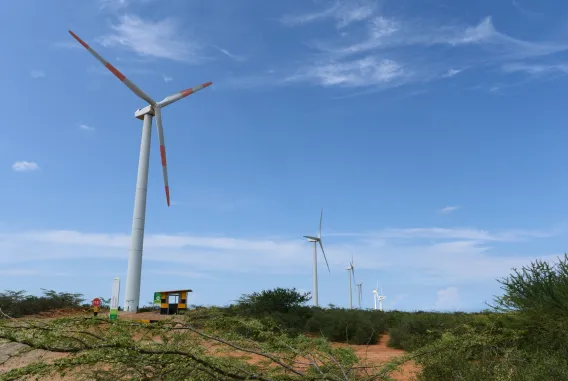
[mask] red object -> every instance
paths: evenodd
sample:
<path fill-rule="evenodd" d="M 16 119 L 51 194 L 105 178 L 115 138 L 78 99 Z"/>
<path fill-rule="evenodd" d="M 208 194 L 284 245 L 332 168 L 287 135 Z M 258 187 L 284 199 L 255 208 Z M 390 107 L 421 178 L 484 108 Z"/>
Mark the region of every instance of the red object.
<path fill-rule="evenodd" d="M 101 300 L 98 298 L 96 298 L 92 300 L 92 305 L 96 307 L 99 307 L 101 304 Z"/>

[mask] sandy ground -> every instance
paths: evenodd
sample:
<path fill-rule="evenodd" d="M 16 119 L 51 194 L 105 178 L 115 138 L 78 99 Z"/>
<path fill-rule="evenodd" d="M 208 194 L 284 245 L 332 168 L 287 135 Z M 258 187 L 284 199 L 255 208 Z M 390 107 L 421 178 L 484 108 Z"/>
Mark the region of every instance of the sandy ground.
<path fill-rule="evenodd" d="M 2 374 L 12 369 L 19 368 L 37 361 L 50 361 L 67 356 L 66 354 L 51 353 L 41 350 L 30 350 L 24 345 L 16 343 L 4 343 L 0 342 L 0 380 Z M 384 335 L 381 339 L 379 343 L 375 345 L 350 345 L 355 351 L 358 357 L 363 360 L 363 363 L 370 366 L 376 366 L 384 363 L 394 358 L 404 355 L 404 351 L 387 347 L 388 336 Z M 408 363 L 403 366 L 399 372 L 395 372 L 391 375 L 395 380 L 402 381 L 408 381 L 413 380 L 419 369 L 414 363 Z M 171 316 L 166 316 L 153 312 L 135 314 L 131 313 L 120 313 L 119 319 L 140 320 L 161 320 L 171 318 Z M 65 313 L 56 311 L 55 312 L 38 316 L 42 318 L 55 318 L 65 316 L 69 316 L 69 312 Z M 70 375 L 66 377 L 50 377 L 49 380 L 73 380 L 73 377 Z M 77 311 L 71 315 L 85 316 L 85 311 Z M 251 361 L 258 361 L 255 356 L 246 355 L 251 357 Z M 342 344 L 334 343 L 333 346 L 347 346 L 347 344 Z"/>

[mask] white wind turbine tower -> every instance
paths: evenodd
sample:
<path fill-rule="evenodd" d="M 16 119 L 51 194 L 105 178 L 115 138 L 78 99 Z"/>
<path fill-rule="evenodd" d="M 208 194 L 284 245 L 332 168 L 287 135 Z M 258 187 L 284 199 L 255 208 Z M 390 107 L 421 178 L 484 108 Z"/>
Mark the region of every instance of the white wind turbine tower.
<path fill-rule="evenodd" d="M 376 289 L 373 290 L 374 308 L 376 311 L 377 307 L 377 300 L 379 303 L 379 310 L 383 312 L 383 302 L 386 298 L 387 297 L 383 295 L 382 290 L 382 285 L 380 289 L 380 295 L 379 292 L 379 283 L 377 280 L 377 285 Z"/>
<path fill-rule="evenodd" d="M 350 265 L 346 269 L 348 272 L 348 277 L 349 297 L 349 308 L 351 309 L 353 308 L 352 297 L 352 280 L 354 284 L 355 282 L 354 266 L 353 261 L 353 257 L 352 255 L 352 260 L 350 261 Z"/>
<path fill-rule="evenodd" d="M 318 296 L 317 259 L 317 244 L 319 243 L 320 247 L 326 263 L 329 273 L 330 269 L 325 253 L 322 242 L 321 233 L 323 213 L 323 207 L 320 214 L 320 220 L 318 233 L 318 237 L 310 236 L 302 236 L 308 239 L 309 242 L 313 242 L 313 301 L 313 305 L 317 307 L 319 305 Z"/>
<path fill-rule="evenodd" d="M 362 293 L 362 286 L 363 282 L 358 283 L 360 284 L 356 284 L 357 288 L 358 298 L 358 308 L 361 309 Z"/>
<path fill-rule="evenodd" d="M 170 206 L 170 195 L 168 181 L 165 146 L 161 115 L 161 109 L 212 84 L 208 82 L 167 97 L 160 102 L 156 102 L 95 51 L 75 34 L 69 30 L 71 35 L 135 94 L 150 105 L 135 111 L 135 117 L 143 121 L 142 135 L 137 180 L 134 207 L 131 242 L 126 282 L 125 299 L 125 311 L 137 312 L 139 304 L 144 233 L 149 162 L 152 120 L 155 115 L 157 129 L 167 205 Z"/>
<path fill-rule="evenodd" d="M 378 289 L 379 285 L 377 281 L 377 286 L 376 288 L 372 290 L 373 296 L 374 306 L 374 310 L 377 310 L 378 291 Z"/>

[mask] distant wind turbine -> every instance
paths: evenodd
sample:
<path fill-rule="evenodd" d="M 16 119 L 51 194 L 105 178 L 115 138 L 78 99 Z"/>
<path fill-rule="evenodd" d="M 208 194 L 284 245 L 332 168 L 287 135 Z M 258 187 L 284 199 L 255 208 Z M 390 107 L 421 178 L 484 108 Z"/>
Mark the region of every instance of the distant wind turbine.
<path fill-rule="evenodd" d="M 379 303 L 379 310 L 383 312 L 383 302 L 386 298 L 387 297 L 383 295 L 382 290 L 382 285 L 380 289 L 380 295 L 379 292 L 379 283 L 377 280 L 377 287 L 372 291 L 373 295 L 374 303 L 374 307 L 375 311 L 377 308 L 377 300 Z"/>
<path fill-rule="evenodd" d="M 357 288 L 358 298 L 358 308 L 361 309 L 362 295 L 362 286 L 363 282 L 359 282 L 361 283 L 356 284 Z"/>
<path fill-rule="evenodd" d="M 352 280 L 354 284 L 355 282 L 354 266 L 353 261 L 353 257 L 352 255 L 352 260 L 350 261 L 350 265 L 346 269 L 348 272 L 348 277 L 349 297 L 349 308 L 351 309 L 353 308 L 352 297 Z"/>
<path fill-rule="evenodd" d="M 313 242 L 314 246 L 313 247 L 313 306 L 319 306 L 318 295 L 318 286 L 317 263 L 317 248 L 318 242 L 320 247 L 328 269 L 328 273 L 330 270 L 329 265 L 325 253 L 322 242 L 321 233 L 323 213 L 323 207 L 320 214 L 320 220 L 318 233 L 318 237 L 310 236 L 302 236 L 310 242 Z"/>

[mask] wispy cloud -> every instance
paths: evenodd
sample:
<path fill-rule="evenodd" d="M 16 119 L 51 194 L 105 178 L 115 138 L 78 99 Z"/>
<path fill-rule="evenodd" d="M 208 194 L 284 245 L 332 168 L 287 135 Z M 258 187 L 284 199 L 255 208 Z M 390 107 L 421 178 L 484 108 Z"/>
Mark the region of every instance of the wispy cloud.
<path fill-rule="evenodd" d="M 557 73 L 568 74 L 568 64 L 546 64 L 524 63 L 509 63 L 502 65 L 502 71 L 510 73 L 519 72 L 537 76 L 541 75 Z"/>
<path fill-rule="evenodd" d="M 176 21 L 172 19 L 165 19 L 157 21 L 146 20 L 134 15 L 123 15 L 120 19 L 118 24 L 112 25 L 113 32 L 99 38 L 99 42 L 106 47 L 118 47 L 127 49 L 143 56 L 153 57 L 177 61 L 190 62 L 195 62 L 199 61 L 203 58 L 198 54 L 200 50 L 200 46 L 194 42 L 195 38 L 187 38 L 185 31 L 181 29 Z"/>
<path fill-rule="evenodd" d="M 459 206 L 447 206 L 437 211 L 441 214 L 449 214 L 459 209 Z"/>
<path fill-rule="evenodd" d="M 416 228 L 412 229 L 385 229 L 375 232 L 335 238 L 331 234 L 327 235 L 326 251 L 333 272 L 342 270 L 354 251 L 357 269 L 387 269 L 393 273 L 405 273 L 430 282 L 454 282 L 487 280 L 507 275 L 512 267 L 520 267 L 543 253 L 534 253 L 528 256 L 506 254 L 491 247 L 492 243 L 499 242 L 500 246 L 518 241 L 550 237 L 550 233 L 538 231 L 521 231 L 513 230 L 498 232 L 460 228 Z M 302 274 L 310 264 L 310 247 L 302 239 L 270 238 L 244 238 L 240 237 L 157 234 L 146 233 L 144 261 L 188 265 L 194 273 L 210 273 L 220 271 L 233 271 L 245 273 Z M 49 260 L 84 260 L 90 258 L 110 260 L 127 260 L 130 237 L 126 234 L 109 234 L 72 231 L 44 230 L 0 233 L 0 263 L 34 262 L 46 260 L 45 251 L 51 252 Z"/>
<path fill-rule="evenodd" d="M 509 62 L 547 56 L 568 50 L 568 44 L 561 42 L 534 42 L 517 39 L 497 30 L 490 15 L 482 19 L 476 24 L 468 25 L 452 23 L 441 24 L 418 18 L 404 18 L 400 11 L 390 14 L 385 4 L 378 7 L 375 2 L 366 1 L 350 2 L 335 1 L 327 7 L 316 12 L 283 17 L 281 21 L 287 26 L 300 26 L 318 21 L 335 20 L 334 29 L 329 32 L 325 38 L 311 38 L 307 31 L 305 43 L 314 50 L 306 62 L 282 83 L 303 81 L 321 86 L 376 88 L 387 88 L 412 83 L 423 83 L 444 78 L 452 78 L 466 69 L 494 67 Z M 440 48 L 453 50 L 452 54 L 440 54 Z M 548 69 L 563 72 L 563 67 L 559 65 Z M 345 11 L 347 6 L 351 12 Z"/>
<path fill-rule="evenodd" d="M 35 79 L 43 78 L 47 76 L 46 75 L 45 71 L 38 69 L 34 69 L 30 71 L 30 76 Z"/>
<path fill-rule="evenodd" d="M 173 80 L 173 77 L 165 75 L 163 75 L 163 78 L 164 82 L 168 83 L 169 82 Z"/>
<path fill-rule="evenodd" d="M 430 25 L 419 20 L 402 20 L 381 15 L 376 17 L 369 23 L 363 36 L 359 35 L 350 43 L 345 44 L 341 38 L 330 41 L 325 41 L 314 43 L 318 48 L 333 53 L 347 55 L 377 50 L 383 51 L 401 47 L 419 45 L 426 46 L 445 45 L 453 47 L 460 47 L 471 46 L 487 50 L 492 54 L 483 60 L 501 58 L 522 58 L 546 55 L 562 51 L 568 49 L 568 44 L 554 43 L 537 43 L 519 40 L 497 31 L 490 16 L 484 18 L 475 26 L 450 25 L 438 26 Z"/>
<path fill-rule="evenodd" d="M 79 127 L 79 129 L 86 131 L 94 131 L 95 129 L 94 127 L 84 124 L 80 124 Z"/>
<path fill-rule="evenodd" d="M 437 291 L 437 298 L 434 307 L 435 310 L 442 311 L 452 311 L 460 309 L 462 306 L 462 302 L 460 297 L 459 288 L 451 286 Z"/>
<path fill-rule="evenodd" d="M 399 83 L 412 76 L 403 66 L 392 60 L 375 57 L 366 57 L 361 59 L 351 61 L 320 63 L 302 68 L 298 72 L 287 79 L 287 81 L 292 82 L 298 81 L 305 82 L 312 82 L 324 86 L 338 86 L 357 87 L 375 85 L 381 85 Z"/>
<path fill-rule="evenodd" d="M 148 270 L 147 273 L 152 274 L 166 276 L 184 277 L 198 279 L 215 279 L 215 277 L 208 273 L 190 271 L 176 270 Z"/>
<path fill-rule="evenodd" d="M 230 52 L 228 50 L 218 46 L 214 45 L 213 47 L 218 50 L 223 54 L 232 59 L 241 62 L 243 62 L 247 60 L 246 57 L 237 55 Z"/>
<path fill-rule="evenodd" d="M 460 69 L 450 68 L 446 73 L 444 76 L 450 78 L 455 76 L 464 71 L 464 69 Z"/>
<path fill-rule="evenodd" d="M 100 9 L 102 10 L 117 11 L 123 10 L 133 5 L 138 4 L 138 5 L 142 4 L 149 3 L 154 0 L 98 0 Z"/>
<path fill-rule="evenodd" d="M 23 161 L 18 161 L 14 163 L 13 162 L 12 168 L 14 171 L 19 172 L 26 172 L 39 170 L 40 168 L 37 163 L 33 162 Z"/>
<path fill-rule="evenodd" d="M 329 6 L 320 10 L 293 15 L 286 15 L 281 18 L 281 22 L 285 25 L 292 26 L 306 24 L 331 18 L 335 19 L 337 28 L 342 28 L 347 26 L 354 22 L 362 21 L 371 17 L 377 8 L 377 3 L 372 1 L 358 0 L 346 1 L 336 0 Z"/>

